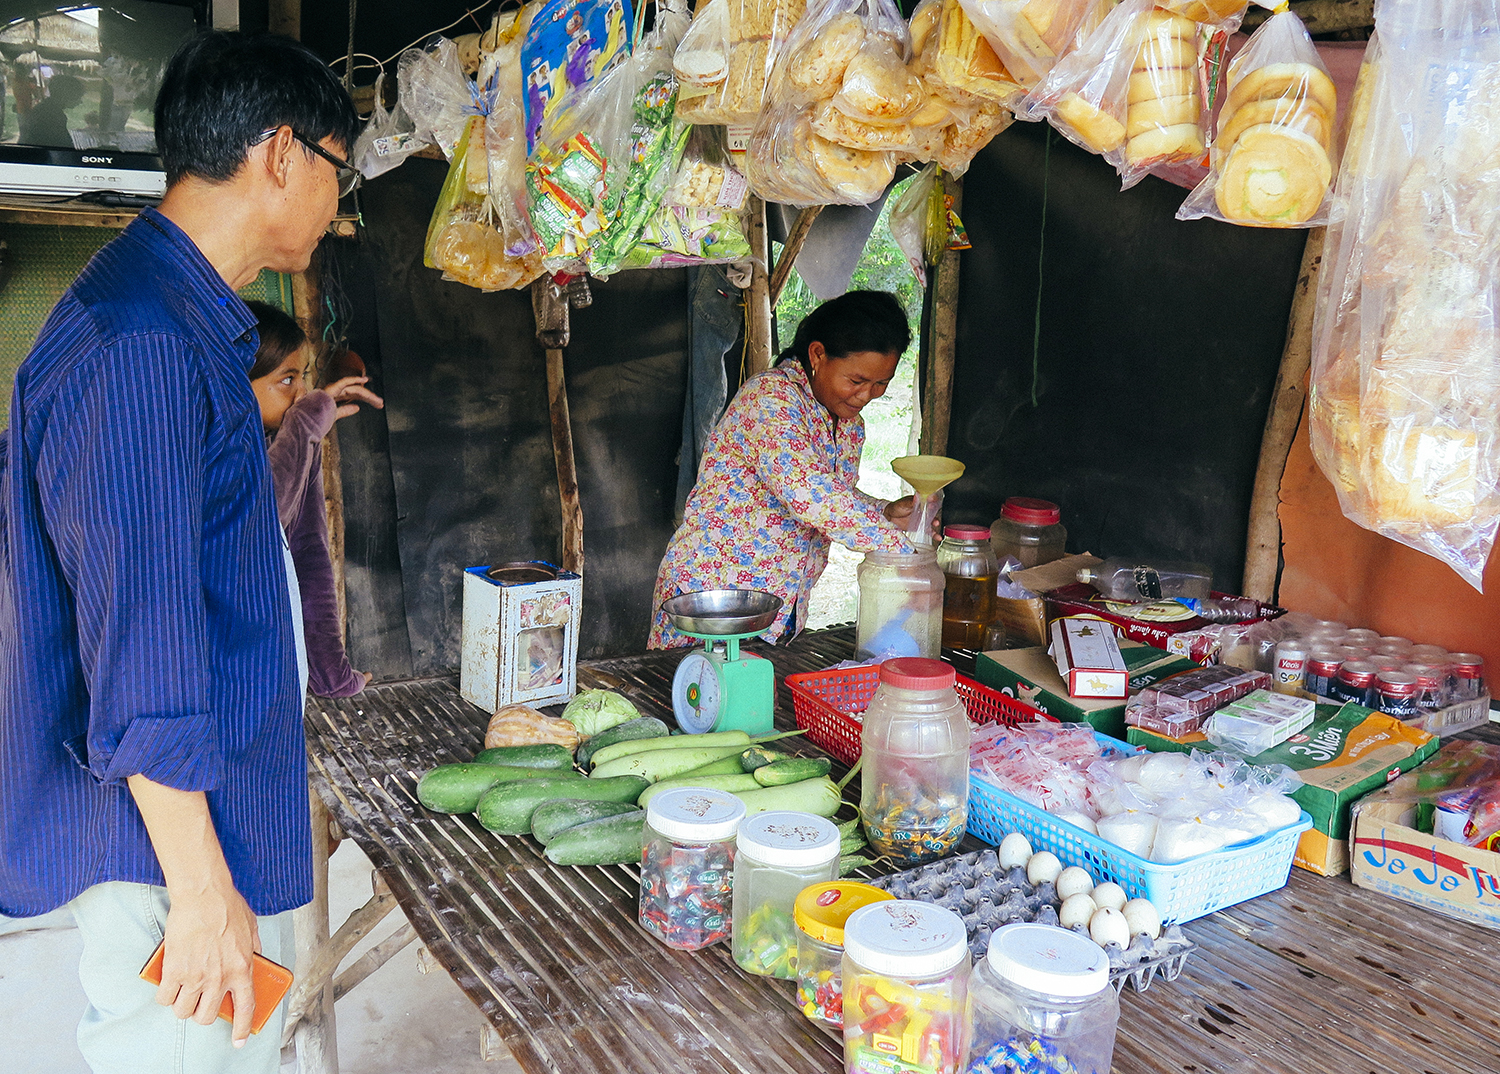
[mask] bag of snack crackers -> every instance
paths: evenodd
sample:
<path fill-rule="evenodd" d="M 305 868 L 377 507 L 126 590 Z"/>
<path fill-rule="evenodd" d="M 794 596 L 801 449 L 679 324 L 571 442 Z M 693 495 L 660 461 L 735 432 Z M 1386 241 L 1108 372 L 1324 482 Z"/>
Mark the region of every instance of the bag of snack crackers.
<path fill-rule="evenodd" d="M 956 0 L 923 0 L 912 16 L 910 27 L 914 54 L 910 69 L 922 82 L 927 95 L 922 107 L 912 118 L 913 148 L 898 155 L 898 160 L 922 163 L 935 162 L 954 175 L 963 175 L 975 154 L 1014 119 L 1013 109 L 1023 101 L 1026 91 L 1012 76 Z"/>
<path fill-rule="evenodd" d="M 1335 163 L 1333 150 L 1337 103 L 1334 84 L 1299 16 L 1289 10 L 1266 20 L 1229 65 L 1225 103 L 1221 108 L 1211 154 L 1211 170 L 1175 214 L 1179 220 L 1211 217 L 1232 223 L 1262 227 L 1312 227 L 1327 223 Z"/>
<path fill-rule="evenodd" d="M 806 8 L 806 0 L 711 0 L 700 8 L 691 33 L 685 40 L 679 75 L 691 88 L 681 104 L 680 115 L 689 122 L 749 127 L 754 124 L 762 111 L 775 62 Z"/>

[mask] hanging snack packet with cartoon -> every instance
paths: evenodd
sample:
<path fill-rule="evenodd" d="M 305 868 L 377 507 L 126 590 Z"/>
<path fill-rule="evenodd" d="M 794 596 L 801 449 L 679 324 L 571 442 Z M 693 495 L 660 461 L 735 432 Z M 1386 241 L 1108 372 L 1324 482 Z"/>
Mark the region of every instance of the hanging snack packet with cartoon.
<path fill-rule="evenodd" d="M 1337 105 L 1335 86 L 1299 16 L 1290 11 L 1274 15 L 1261 25 L 1229 66 L 1227 92 L 1211 154 L 1211 170 L 1176 213 L 1178 220 L 1207 216 L 1239 224 L 1263 227 L 1312 227 L 1327 223 L 1334 170 L 1333 143 Z"/>
<path fill-rule="evenodd" d="M 528 155 L 534 151 L 541 131 L 567 103 L 569 97 L 595 82 L 629 57 L 632 43 L 633 10 L 629 0 L 543 0 L 525 10 L 531 12 L 520 56 Z"/>

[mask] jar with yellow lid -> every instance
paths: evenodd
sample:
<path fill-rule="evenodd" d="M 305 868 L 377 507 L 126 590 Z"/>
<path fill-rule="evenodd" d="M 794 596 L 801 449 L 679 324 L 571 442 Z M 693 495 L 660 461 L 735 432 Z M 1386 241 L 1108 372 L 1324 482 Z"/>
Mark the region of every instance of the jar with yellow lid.
<path fill-rule="evenodd" d="M 794 917 L 798 931 L 798 1002 L 807 1018 L 838 1029 L 842 1028 L 841 962 L 843 954 L 844 925 L 850 915 L 862 907 L 895 898 L 890 893 L 871 885 L 852 881 L 832 881 L 810 885 L 802 890 L 794 904 Z"/>

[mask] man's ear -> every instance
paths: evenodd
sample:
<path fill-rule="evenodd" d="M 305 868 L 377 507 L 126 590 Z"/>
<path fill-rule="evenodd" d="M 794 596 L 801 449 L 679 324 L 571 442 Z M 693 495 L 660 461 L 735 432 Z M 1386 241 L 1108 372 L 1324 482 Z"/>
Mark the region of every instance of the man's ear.
<path fill-rule="evenodd" d="M 274 184 L 283 188 L 288 184 L 292 160 L 292 154 L 298 147 L 290 127 L 283 125 L 267 141 L 251 148 L 250 162 L 253 166 L 261 168 Z"/>

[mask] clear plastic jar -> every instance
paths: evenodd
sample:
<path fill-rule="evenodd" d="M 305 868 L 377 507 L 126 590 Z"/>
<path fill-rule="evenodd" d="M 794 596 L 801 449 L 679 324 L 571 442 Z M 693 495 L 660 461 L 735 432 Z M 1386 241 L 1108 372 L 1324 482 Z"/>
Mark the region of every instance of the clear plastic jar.
<path fill-rule="evenodd" d="M 982 526 L 954 525 L 944 528 L 944 537 L 936 553 L 937 565 L 944 575 L 945 585 L 943 598 L 942 645 L 953 648 L 980 649 L 985 645 L 986 630 L 996 615 L 998 564 L 990 544 L 990 529 Z"/>
<path fill-rule="evenodd" d="M 868 552 L 858 568 L 859 604 L 855 657 L 862 660 L 917 656 L 936 658 L 941 650 L 944 575 L 937 565 L 935 552 L 930 549 L 918 549 L 912 553 Z"/>
<path fill-rule="evenodd" d="M 939 661 L 919 658 L 887 660 L 880 667 L 880 683 L 865 713 L 861 735 L 863 764 L 860 815 L 867 839 L 878 854 L 889 857 L 903 868 L 947 855 L 963 837 L 967 818 L 971 727 L 954 687 L 955 669 Z"/>
<path fill-rule="evenodd" d="M 679 788 L 664 792 L 649 800 L 643 842 L 638 918 L 642 926 L 669 947 L 687 951 L 699 950 L 730 936 L 736 832 L 747 810 L 742 800 L 727 792 L 702 788 Z"/>
<path fill-rule="evenodd" d="M 1108 959 L 1102 949 L 1086 937 L 1049 925 L 1020 923 L 1003 926 L 992 935 L 986 956 L 975 968 L 971 984 L 973 1037 L 970 1052 L 971 1069 L 1002 1071 L 1019 1069 L 1075 1072 L 1079 1074 L 1109 1074 L 1119 1015 L 1118 998 L 1108 979 Z"/>
<path fill-rule="evenodd" d="M 793 912 L 797 897 L 806 886 L 837 878 L 841 839 L 837 827 L 827 819 L 803 812 L 769 811 L 743 820 L 738 831 L 734 874 L 732 944 L 733 958 L 744 970 L 761 975 L 793 980 L 797 975 L 798 935 Z"/>
<path fill-rule="evenodd" d="M 991 546 L 998 562 L 1003 564 L 1007 557 L 1016 558 L 1024 569 L 1060 559 L 1065 553 L 1066 529 L 1060 523 L 1060 507 L 1049 501 L 1024 497 L 1010 497 L 1003 503 L 1000 517 L 991 525 Z"/>
<path fill-rule="evenodd" d="M 922 902 L 895 900 L 865 907 L 853 913 L 846 924 L 842 968 L 846 1074 L 886 1074 L 921 1071 L 936 1074 L 958 1074 L 965 1069 L 968 1050 L 968 984 L 970 965 L 963 919 L 950 910 Z"/>
<path fill-rule="evenodd" d="M 837 880 L 810 885 L 797 896 L 794 906 L 794 918 L 798 929 L 797 962 L 798 1002 L 805 1016 L 838 1029 L 842 1029 L 842 962 L 845 925 L 850 915 L 865 906 L 894 899 L 890 893 L 872 885 L 851 881 Z"/>

